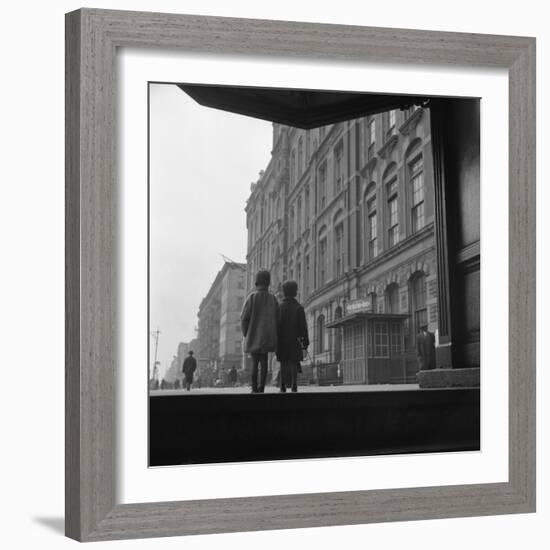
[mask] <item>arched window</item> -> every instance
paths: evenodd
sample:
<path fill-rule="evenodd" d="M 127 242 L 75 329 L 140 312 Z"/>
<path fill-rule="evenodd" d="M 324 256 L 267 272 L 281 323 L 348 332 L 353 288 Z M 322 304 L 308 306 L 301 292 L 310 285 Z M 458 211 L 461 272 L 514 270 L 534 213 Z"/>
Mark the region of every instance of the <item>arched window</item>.
<path fill-rule="evenodd" d="M 422 154 L 418 156 L 408 163 L 409 182 L 411 197 L 411 213 L 412 231 L 416 232 L 422 229 L 425 224 L 425 213 L 424 198 L 425 194 L 424 185 L 423 162 Z"/>
<path fill-rule="evenodd" d="M 413 342 L 415 342 L 417 333 L 420 331 L 421 327 L 428 324 L 427 308 L 426 301 L 426 285 L 425 274 L 420 271 L 412 275 L 409 282 L 410 309 L 412 317 L 412 321 L 413 325 L 412 330 Z"/>
<path fill-rule="evenodd" d="M 366 241 L 365 254 L 365 260 L 367 261 L 375 258 L 378 254 L 378 221 L 376 195 L 376 184 L 372 181 L 367 188 L 364 198 L 365 226 L 365 237 Z"/>
<path fill-rule="evenodd" d="M 323 353 L 325 348 L 325 322 L 324 315 L 320 314 L 317 320 L 317 353 Z"/>
<path fill-rule="evenodd" d="M 395 245 L 399 242 L 399 223 L 398 190 L 398 180 L 394 163 L 386 172 L 384 183 L 386 191 L 388 230 L 388 246 L 391 247 Z"/>
<path fill-rule="evenodd" d="M 334 360 L 339 362 L 342 358 L 342 329 L 337 327 L 334 331 Z M 342 310 L 341 306 L 338 306 L 335 311 L 334 316 L 334 320 L 341 319 L 342 315 Z"/>
<path fill-rule="evenodd" d="M 386 289 L 385 295 L 386 301 L 386 313 L 399 313 L 399 286 L 395 283 L 391 283 Z"/>
<path fill-rule="evenodd" d="M 334 232 L 334 249 L 335 265 L 334 263 L 335 271 L 335 277 L 337 278 L 343 275 L 344 271 L 344 225 L 342 221 L 338 221 L 335 227 Z"/>

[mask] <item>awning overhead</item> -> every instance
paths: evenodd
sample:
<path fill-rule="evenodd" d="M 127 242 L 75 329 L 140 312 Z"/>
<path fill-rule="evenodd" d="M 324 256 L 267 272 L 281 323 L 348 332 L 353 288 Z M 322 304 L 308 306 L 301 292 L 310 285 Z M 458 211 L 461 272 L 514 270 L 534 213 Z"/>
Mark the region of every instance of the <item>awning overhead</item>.
<path fill-rule="evenodd" d="M 375 313 L 365 312 L 356 312 L 335 320 L 325 325 L 326 328 L 339 328 L 347 324 L 354 323 L 360 320 L 372 319 L 374 320 L 387 321 L 404 320 L 410 317 L 408 314 Z"/>
<path fill-rule="evenodd" d="M 423 105 L 431 98 L 423 96 L 324 91 L 242 87 L 236 86 L 221 86 L 190 84 L 177 84 L 180 88 L 201 105 L 304 129 L 309 129 L 398 108 L 407 108 L 413 105 Z"/>

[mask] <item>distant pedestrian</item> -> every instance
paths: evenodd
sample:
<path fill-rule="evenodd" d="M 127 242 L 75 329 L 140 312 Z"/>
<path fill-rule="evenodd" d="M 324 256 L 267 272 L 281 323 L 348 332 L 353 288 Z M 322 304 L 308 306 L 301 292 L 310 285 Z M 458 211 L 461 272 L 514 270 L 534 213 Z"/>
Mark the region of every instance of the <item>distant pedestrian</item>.
<path fill-rule="evenodd" d="M 261 270 L 257 273 L 255 281 L 256 291 L 249 296 L 244 305 L 241 315 L 241 327 L 245 340 L 245 352 L 250 353 L 252 360 L 252 374 L 251 378 L 252 388 L 252 393 L 263 393 L 266 381 L 269 352 L 275 352 L 277 347 L 277 330 L 278 302 L 274 295 L 270 293 L 268 289 L 271 281 L 269 271 Z M 258 382 L 258 369 L 260 377 Z"/>
<path fill-rule="evenodd" d="M 182 370 L 184 374 L 185 378 L 185 382 L 186 390 L 189 391 L 193 382 L 193 378 L 197 365 L 196 360 L 193 356 L 193 351 L 188 351 L 188 357 L 184 360 Z"/>
<path fill-rule="evenodd" d="M 417 356 L 420 370 L 429 370 L 435 368 L 435 335 L 431 332 L 428 331 L 428 325 L 422 325 L 420 334 L 417 335 Z"/>
<path fill-rule="evenodd" d="M 236 385 L 237 379 L 237 370 L 235 366 L 236 365 L 233 365 L 230 370 L 228 376 L 228 378 L 230 386 L 234 387 Z"/>
<path fill-rule="evenodd" d="M 309 346 L 309 341 L 307 325 L 304 308 L 296 299 L 297 291 L 297 283 L 293 281 L 287 281 L 282 285 L 284 298 L 279 308 L 278 333 L 277 360 L 281 363 L 280 382 L 280 392 L 286 392 L 286 388 L 290 386 L 292 392 L 297 392 L 297 377 L 300 370 L 300 363 L 303 359 L 303 350 Z"/>

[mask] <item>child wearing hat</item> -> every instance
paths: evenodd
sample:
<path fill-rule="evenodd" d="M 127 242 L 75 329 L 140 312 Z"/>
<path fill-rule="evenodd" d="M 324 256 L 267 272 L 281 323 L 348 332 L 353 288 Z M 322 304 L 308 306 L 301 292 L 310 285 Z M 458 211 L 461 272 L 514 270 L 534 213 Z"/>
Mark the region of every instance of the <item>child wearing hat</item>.
<path fill-rule="evenodd" d="M 252 393 L 264 393 L 268 362 L 268 353 L 277 351 L 277 334 L 278 302 L 275 296 L 269 292 L 270 274 L 268 270 L 260 270 L 256 276 L 255 282 L 256 290 L 249 296 L 244 305 L 241 315 L 241 327 L 245 340 L 245 352 L 250 354 L 252 359 Z"/>

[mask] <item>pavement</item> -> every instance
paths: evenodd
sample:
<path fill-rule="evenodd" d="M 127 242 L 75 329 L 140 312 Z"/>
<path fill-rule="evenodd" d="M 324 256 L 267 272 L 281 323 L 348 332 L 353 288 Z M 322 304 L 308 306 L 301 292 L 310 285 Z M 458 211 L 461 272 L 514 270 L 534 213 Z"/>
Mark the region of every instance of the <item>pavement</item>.
<path fill-rule="evenodd" d="M 418 384 L 377 384 L 375 385 L 349 385 L 321 386 L 311 385 L 298 387 L 298 393 L 323 393 L 346 392 L 369 392 L 392 391 L 408 391 L 420 389 Z M 198 388 L 192 388 L 189 392 L 181 389 L 176 390 L 172 389 L 166 390 L 155 390 L 150 392 L 150 396 L 190 395 L 208 395 L 217 394 L 221 395 L 234 394 L 250 394 L 251 390 L 250 386 L 238 386 L 236 387 Z M 266 386 L 265 393 L 279 393 L 279 388 L 274 386 Z M 287 393 L 292 393 L 287 390 Z"/>

